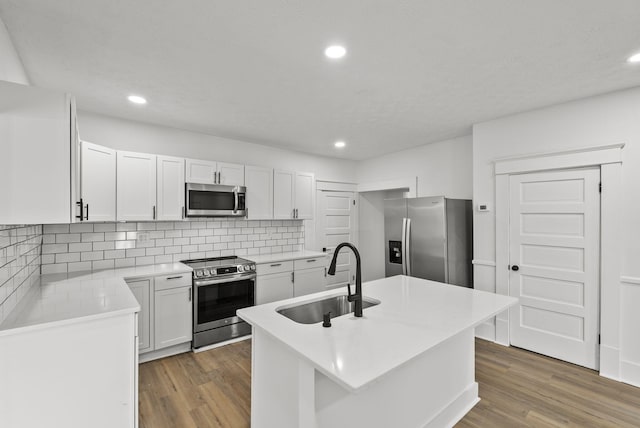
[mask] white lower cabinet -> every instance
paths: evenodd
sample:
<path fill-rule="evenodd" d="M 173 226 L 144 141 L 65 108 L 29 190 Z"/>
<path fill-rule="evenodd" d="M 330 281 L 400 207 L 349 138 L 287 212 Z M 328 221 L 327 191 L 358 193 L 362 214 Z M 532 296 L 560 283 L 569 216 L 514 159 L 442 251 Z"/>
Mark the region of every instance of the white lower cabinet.
<path fill-rule="evenodd" d="M 256 305 L 258 305 L 319 292 L 325 290 L 326 279 L 324 266 L 325 262 L 324 257 L 259 264 L 257 266 L 256 293 Z"/>
<path fill-rule="evenodd" d="M 138 320 L 138 348 L 140 354 L 145 354 L 171 347 L 176 345 L 187 344 L 192 341 L 192 295 L 191 274 L 187 272 L 178 274 L 145 278 L 127 279 L 126 281 L 141 307 Z M 150 359 L 169 355 L 160 353 Z"/>
<path fill-rule="evenodd" d="M 151 298 L 153 278 L 149 278 L 147 279 L 135 280 L 127 281 L 128 286 L 136 298 L 141 308 L 140 312 L 138 314 L 138 350 L 141 353 L 153 350 L 153 335 L 151 329 L 152 324 L 151 319 L 151 315 L 153 312 L 153 301 Z"/>
<path fill-rule="evenodd" d="M 156 290 L 155 295 L 155 349 L 160 349 L 187 342 L 192 341 L 192 289 L 190 284 L 188 287 L 181 287 L 164 290 Z"/>

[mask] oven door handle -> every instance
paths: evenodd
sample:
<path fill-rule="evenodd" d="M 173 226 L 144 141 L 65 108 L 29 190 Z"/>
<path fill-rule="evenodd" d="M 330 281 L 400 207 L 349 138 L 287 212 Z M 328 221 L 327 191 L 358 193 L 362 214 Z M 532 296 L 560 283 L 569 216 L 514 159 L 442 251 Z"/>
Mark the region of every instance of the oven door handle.
<path fill-rule="evenodd" d="M 225 283 L 248 279 L 246 280 L 255 280 L 257 275 L 253 274 L 254 275 L 239 275 L 227 278 L 216 279 L 206 280 L 194 280 L 194 287 L 204 286 Z"/>

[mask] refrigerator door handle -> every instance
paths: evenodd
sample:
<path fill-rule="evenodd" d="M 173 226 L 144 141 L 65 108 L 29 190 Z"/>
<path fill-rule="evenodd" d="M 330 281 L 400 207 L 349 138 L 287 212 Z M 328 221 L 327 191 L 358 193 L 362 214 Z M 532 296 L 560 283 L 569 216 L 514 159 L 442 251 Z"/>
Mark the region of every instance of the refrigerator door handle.
<path fill-rule="evenodd" d="M 407 254 L 406 249 L 406 232 L 407 218 L 403 218 L 402 229 L 401 242 L 401 246 L 402 268 L 402 273 L 403 275 L 407 275 L 406 254 Z"/>
<path fill-rule="evenodd" d="M 411 219 L 407 217 L 406 222 L 406 234 L 404 239 L 405 243 L 405 251 L 404 260 L 406 260 L 406 276 L 412 276 L 411 265 L 411 250 L 410 252 L 411 244 Z"/>

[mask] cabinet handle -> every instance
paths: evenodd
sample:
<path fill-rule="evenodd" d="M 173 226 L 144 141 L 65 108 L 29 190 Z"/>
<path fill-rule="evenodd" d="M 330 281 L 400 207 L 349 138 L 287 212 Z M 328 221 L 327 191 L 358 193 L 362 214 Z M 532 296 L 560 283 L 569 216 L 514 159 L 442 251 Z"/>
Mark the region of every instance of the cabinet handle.
<path fill-rule="evenodd" d="M 83 200 L 81 197 L 79 202 L 76 202 L 76 205 L 79 205 L 80 209 L 80 215 L 75 217 L 78 219 L 82 222 L 84 219 L 84 207 Z"/>
<path fill-rule="evenodd" d="M 169 277 L 166 278 L 167 280 L 171 280 L 183 278 L 182 274 L 181 276 L 177 276 Z"/>
<path fill-rule="evenodd" d="M 88 222 L 89 218 L 89 205 L 87 202 L 86 207 L 86 216 L 85 218 Z"/>
<path fill-rule="evenodd" d="M 191 303 L 192 299 L 192 288 L 189 288 L 189 300 Z"/>
<path fill-rule="evenodd" d="M 294 272 L 291 272 L 291 282 L 294 283 Z"/>
<path fill-rule="evenodd" d="M 277 263 L 276 264 L 272 264 L 269 266 L 273 267 L 276 267 L 281 266 L 281 263 Z"/>
<path fill-rule="evenodd" d="M 157 219 L 156 218 L 156 207 L 154 204 L 153 209 L 153 220 Z"/>
<path fill-rule="evenodd" d="M 318 260 L 314 259 L 310 259 L 306 261 L 308 262 L 306 263 L 315 262 Z"/>
<path fill-rule="evenodd" d="M 185 219 L 185 208 L 183 205 L 182 210 L 182 219 Z"/>
<path fill-rule="evenodd" d="M 327 277 L 327 269 L 325 266 L 324 271 L 324 277 Z"/>
<path fill-rule="evenodd" d="M 221 184 L 221 172 L 218 172 L 218 184 Z"/>

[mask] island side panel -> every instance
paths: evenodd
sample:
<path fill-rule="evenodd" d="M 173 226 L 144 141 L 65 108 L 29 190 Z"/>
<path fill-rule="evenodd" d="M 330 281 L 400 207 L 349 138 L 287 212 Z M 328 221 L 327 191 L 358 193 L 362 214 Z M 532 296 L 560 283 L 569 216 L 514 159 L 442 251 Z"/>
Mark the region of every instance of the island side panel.
<path fill-rule="evenodd" d="M 352 426 L 381 427 L 399 426 L 416 427 L 440 427 L 452 426 L 464 416 L 478 401 L 478 387 L 475 381 L 474 342 L 473 329 L 468 329 L 388 373 L 378 380 L 354 393 L 349 392 L 321 373 L 316 371 L 315 393 L 316 413 L 316 426 L 321 427 Z"/>
<path fill-rule="evenodd" d="M 299 398 L 299 384 L 300 380 L 299 363 L 299 357 L 259 327 L 253 325 L 252 340 L 251 418 L 251 427 L 256 428 L 269 428 L 273 427 L 286 428 L 295 428 L 299 426 L 300 405 Z"/>

